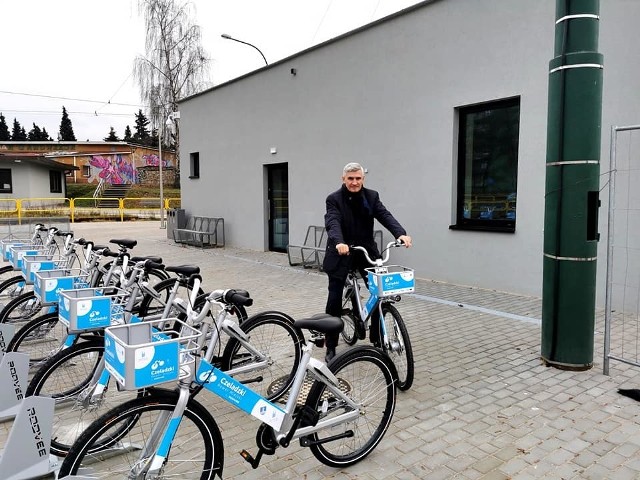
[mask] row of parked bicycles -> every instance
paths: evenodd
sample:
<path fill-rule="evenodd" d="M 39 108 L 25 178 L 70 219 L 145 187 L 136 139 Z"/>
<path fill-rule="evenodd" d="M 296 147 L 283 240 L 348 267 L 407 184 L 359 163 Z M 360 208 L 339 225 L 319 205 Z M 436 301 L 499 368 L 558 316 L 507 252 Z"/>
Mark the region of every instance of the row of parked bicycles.
<path fill-rule="evenodd" d="M 105 247 L 56 229 L 37 224 L 30 239 L 2 239 L 2 253 L 8 265 L 0 269 L 0 323 L 5 356 L 13 352 L 28 356 L 29 377 L 24 396 L 53 399 L 49 446 L 50 464 L 57 478 L 114 478 L 141 479 L 182 478 L 209 479 L 222 475 L 224 464 L 224 441 L 216 420 L 198 398 L 204 389 L 261 421 L 256 434 L 257 453 L 240 452 L 255 469 L 263 457 L 296 440 L 324 464 L 342 468 L 357 463 L 373 451 L 388 430 L 395 408 L 397 390 L 407 390 L 413 382 L 414 362 L 407 328 L 395 305 L 402 294 L 413 291 L 413 272 L 406 268 L 386 265 L 395 242 L 388 244 L 382 259 L 370 261 L 369 300 L 361 300 L 363 286 L 353 272 L 347 281 L 342 319 L 322 314 L 295 320 L 281 311 L 250 312 L 253 302 L 249 292 L 239 289 L 203 290 L 199 267 L 190 265 L 169 266 L 156 256 L 132 256 L 135 240 L 113 239 Z M 365 338 L 369 320 L 375 311 L 379 312 L 380 349 L 365 343 L 345 350 L 327 364 L 313 356 L 314 347 L 323 346 L 325 333 L 340 333 L 349 346 Z"/>

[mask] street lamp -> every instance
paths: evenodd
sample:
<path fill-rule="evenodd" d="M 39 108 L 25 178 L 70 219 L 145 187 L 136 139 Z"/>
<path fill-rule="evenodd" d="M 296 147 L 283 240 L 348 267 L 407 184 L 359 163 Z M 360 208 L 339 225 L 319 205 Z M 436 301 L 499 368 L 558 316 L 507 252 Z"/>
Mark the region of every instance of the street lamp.
<path fill-rule="evenodd" d="M 159 182 L 160 204 L 160 229 L 166 228 L 165 215 L 164 205 L 163 182 L 163 176 L 162 153 L 162 145 L 164 134 L 162 122 L 159 122 L 159 143 L 158 147 L 159 155 Z"/>
<path fill-rule="evenodd" d="M 265 63 L 265 65 L 268 65 L 266 58 L 260 49 L 254 45 L 250 43 L 234 38 L 231 36 L 227 34 L 222 34 L 221 37 L 225 39 L 230 40 L 250 46 L 258 51 L 262 57 Z"/>
<path fill-rule="evenodd" d="M 160 228 L 166 228 L 164 203 L 163 182 L 163 173 L 162 150 L 162 143 L 164 136 L 162 123 L 160 123 L 159 144 L 159 168 L 160 198 Z M 165 130 L 174 133 L 175 126 L 174 121 L 180 118 L 180 113 L 176 111 L 169 114 L 164 124 L 166 128 Z"/>

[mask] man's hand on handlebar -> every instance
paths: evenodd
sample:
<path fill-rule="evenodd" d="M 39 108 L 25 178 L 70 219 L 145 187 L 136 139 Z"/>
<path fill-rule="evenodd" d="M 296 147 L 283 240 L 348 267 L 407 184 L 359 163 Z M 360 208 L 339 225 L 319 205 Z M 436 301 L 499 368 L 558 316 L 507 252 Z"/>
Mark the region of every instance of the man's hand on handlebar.
<path fill-rule="evenodd" d="M 404 245 L 407 249 L 408 248 L 412 246 L 412 240 L 410 236 L 406 235 L 402 235 L 398 237 L 397 241 Z"/>
<path fill-rule="evenodd" d="M 339 255 L 349 255 L 350 249 L 350 248 L 347 244 L 341 243 L 336 245 L 336 250 L 338 251 Z"/>

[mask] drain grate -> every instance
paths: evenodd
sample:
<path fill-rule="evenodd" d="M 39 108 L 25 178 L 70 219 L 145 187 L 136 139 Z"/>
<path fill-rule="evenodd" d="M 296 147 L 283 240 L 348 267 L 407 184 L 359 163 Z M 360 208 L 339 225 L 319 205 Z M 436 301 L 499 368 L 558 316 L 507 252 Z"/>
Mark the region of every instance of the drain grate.
<path fill-rule="evenodd" d="M 314 381 L 313 379 L 307 376 L 304 381 L 297 403 L 298 405 L 302 405 L 305 403 Z M 284 376 L 277 379 L 270 384 L 267 390 L 267 395 L 270 396 L 284 385 L 288 377 Z M 339 388 L 343 393 L 348 394 L 352 389 L 350 384 L 345 380 L 341 378 L 338 378 L 339 384 Z M 285 404 L 290 396 L 288 391 L 284 396 L 277 400 L 279 402 Z M 322 396 L 323 400 L 330 396 L 331 392 L 325 391 Z"/>

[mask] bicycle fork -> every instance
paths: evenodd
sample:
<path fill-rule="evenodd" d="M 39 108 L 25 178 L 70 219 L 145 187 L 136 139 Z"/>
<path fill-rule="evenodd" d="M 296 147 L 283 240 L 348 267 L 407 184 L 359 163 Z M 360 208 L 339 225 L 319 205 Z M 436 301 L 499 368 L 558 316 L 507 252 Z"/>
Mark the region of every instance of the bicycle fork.
<path fill-rule="evenodd" d="M 141 452 L 138 460 L 131 469 L 128 479 L 138 479 L 142 480 L 148 477 L 155 478 L 154 476 L 161 472 L 167 458 L 173 441 L 190 398 L 190 390 L 181 386 L 177 402 L 175 408 L 171 411 L 162 411 L 155 423 L 149 438 Z"/>
<path fill-rule="evenodd" d="M 388 331 L 386 323 L 384 319 L 382 308 L 383 303 L 394 303 L 387 300 L 387 302 L 380 302 L 378 306 L 379 320 L 380 323 L 381 343 L 386 351 L 397 353 L 404 351 L 404 346 L 403 341 L 400 335 L 393 335 L 394 340 L 392 341 Z M 395 318 L 394 320 L 394 326 L 395 324 Z"/>

